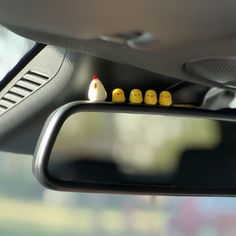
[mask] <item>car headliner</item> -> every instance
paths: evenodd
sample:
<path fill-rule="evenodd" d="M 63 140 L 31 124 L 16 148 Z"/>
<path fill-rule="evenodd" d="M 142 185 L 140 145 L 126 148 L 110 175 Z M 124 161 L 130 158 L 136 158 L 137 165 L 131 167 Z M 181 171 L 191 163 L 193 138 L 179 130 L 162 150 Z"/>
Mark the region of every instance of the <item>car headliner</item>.
<path fill-rule="evenodd" d="M 236 42 L 235 38 L 236 28 L 236 2 L 233 0 L 224 1 L 218 0 L 181 0 L 177 1 L 167 0 L 129 0 L 124 3 L 114 0 L 102 0 L 98 1 L 86 0 L 76 0 L 66 1 L 62 0 L 49 2 L 45 0 L 33 2 L 29 0 L 18 1 L 16 0 L 9 0 L 1 3 L 0 12 L 0 22 L 6 25 L 12 30 L 19 34 L 40 42 L 72 49 L 84 53 L 103 58 L 135 66 L 167 76 L 189 81 L 206 84 L 213 86 L 218 86 L 211 82 L 194 77 L 183 71 L 182 67 L 185 62 L 201 57 L 218 56 L 233 56 L 236 49 Z M 125 32 L 132 32 L 134 31 L 149 32 L 156 37 L 156 41 L 145 52 L 132 49 L 125 44 L 119 44 L 96 39 L 103 34 L 110 35 Z"/>
<path fill-rule="evenodd" d="M 43 0 L 39 1 L 21 0 L 23 1 L 11 0 L 1 1 L 0 16 L 0 22 L 7 24 L 51 34 L 77 39 L 89 39 L 96 38 L 101 34 L 111 34 L 136 30 L 152 32 L 159 40 L 159 44 L 161 48 L 165 45 L 169 46 L 184 45 L 195 42 L 200 43 L 226 37 L 235 33 L 236 29 L 235 13 L 236 5 L 234 0 L 220 1 L 222 0 L 181 0 L 177 1 L 167 0 L 129 0 L 122 2 L 115 0 L 101 0 L 97 1 L 89 0 L 74 0 L 66 1 L 64 0 L 50 1 Z"/>

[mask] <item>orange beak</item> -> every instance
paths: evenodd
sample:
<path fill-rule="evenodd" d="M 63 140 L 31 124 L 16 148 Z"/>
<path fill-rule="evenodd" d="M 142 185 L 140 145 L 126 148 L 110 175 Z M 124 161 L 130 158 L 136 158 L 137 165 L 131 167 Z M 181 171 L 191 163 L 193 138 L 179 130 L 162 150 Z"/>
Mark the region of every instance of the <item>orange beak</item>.
<path fill-rule="evenodd" d="M 94 87 L 96 90 L 97 86 L 97 83 L 94 83 Z"/>

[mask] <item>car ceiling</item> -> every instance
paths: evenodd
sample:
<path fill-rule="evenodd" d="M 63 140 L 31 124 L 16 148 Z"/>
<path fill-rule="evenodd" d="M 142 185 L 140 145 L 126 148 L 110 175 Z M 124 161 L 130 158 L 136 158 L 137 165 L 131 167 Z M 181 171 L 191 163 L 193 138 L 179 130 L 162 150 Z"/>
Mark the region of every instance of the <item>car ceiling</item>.
<path fill-rule="evenodd" d="M 126 64 L 141 70 L 146 70 L 148 76 L 166 78 L 172 80 L 181 80 L 203 85 L 209 87 L 217 87 L 226 88 L 223 84 L 193 76 L 183 70 L 184 63 L 200 58 L 211 57 L 222 57 L 235 56 L 236 48 L 236 2 L 232 0 L 223 1 L 219 0 L 181 0 L 177 1 L 169 0 L 128 0 L 124 2 L 113 0 L 105 0 L 95 1 L 91 0 L 49 1 L 43 0 L 39 1 L 23 0 L 5 0 L 0 2 L 0 22 L 14 32 L 23 36 L 45 44 L 53 45 L 53 49 L 48 47 L 48 53 L 58 51 L 67 58 L 64 63 L 65 71 L 57 74 L 58 81 L 53 81 L 51 85 L 35 95 L 34 100 L 24 104 L 17 110 L 30 109 L 32 116 L 27 118 L 21 113 L 14 127 L 11 122 L 17 111 L 11 111 L 11 113 L 0 120 L 5 123 L 5 130 L 11 130 L 9 137 L 0 132 L 1 143 L 0 148 L 4 150 L 26 153 L 32 153 L 40 130 L 44 121 L 50 112 L 61 104 L 78 98 L 70 85 L 76 74 L 79 67 L 83 71 L 82 66 L 86 63 L 100 71 L 104 70 L 110 61 L 122 63 L 113 73 L 119 73 L 125 78 L 125 72 L 120 73 Z M 124 40 L 117 41 L 117 35 L 128 34 L 133 32 L 149 32 L 152 36 L 150 41 L 140 48 L 133 48 Z M 57 97 L 65 87 L 67 82 L 68 95 L 64 95 L 64 99 Z M 39 115 L 40 110 L 30 106 L 37 103 L 41 109 L 41 113 L 36 120 L 35 115 Z M 138 70 L 131 75 L 131 82 L 139 74 Z M 15 129 L 18 124 L 17 136 L 15 134 Z M 36 121 L 40 120 L 40 125 L 36 125 Z M 67 48 L 67 54 L 62 50 Z M 47 94 L 48 102 L 44 99 Z M 36 98 L 41 98 L 41 103 Z M 109 74 L 110 78 L 115 74 Z M 9 141 L 5 143 L 7 136 Z M 77 63 L 79 59 L 82 63 Z"/>
<path fill-rule="evenodd" d="M 182 68 L 183 64 L 196 58 L 218 56 L 231 56 L 235 54 L 236 46 L 235 34 L 236 32 L 236 3 L 232 0 L 223 1 L 219 0 L 181 0 L 177 1 L 165 0 L 129 0 L 124 3 L 114 0 L 102 0 L 98 1 L 86 0 L 63 1 L 63 0 L 49 2 L 45 0 L 35 2 L 24 0 L 20 2 L 11 0 L 1 4 L 0 13 L 0 21 L 16 33 L 40 42 L 67 48 L 91 55 L 114 61 L 132 65 L 154 72 L 179 79 L 217 86 L 217 85 L 211 82 L 194 77 L 186 73 Z M 141 50 L 135 50 L 124 44 L 101 40 L 101 35 L 107 35 L 109 36 L 121 33 L 135 32 L 150 32 L 155 39 L 149 44 Z"/>
<path fill-rule="evenodd" d="M 102 34 L 114 34 L 118 32 L 127 32 L 136 30 L 143 31 L 148 31 L 154 34 L 159 40 L 160 47 L 167 46 L 185 45 L 191 43 L 200 43 L 226 37 L 232 35 L 236 29 L 235 14 L 236 6 L 234 0 L 220 1 L 222 0 L 180 0 L 176 1 L 168 0 L 128 0 L 123 3 L 116 0 L 101 0 L 97 1 L 89 0 L 73 0 L 67 1 L 63 0 L 51 1 L 44 0 L 38 1 L 23 0 L 20 2 L 16 0 L 8 0 L 6 1 L 1 1 L 0 16 L 0 21 L 7 24 L 48 33 L 52 35 L 58 35 L 76 39 L 92 39 L 97 37 Z M 50 43 L 53 44 L 53 37 Z"/>

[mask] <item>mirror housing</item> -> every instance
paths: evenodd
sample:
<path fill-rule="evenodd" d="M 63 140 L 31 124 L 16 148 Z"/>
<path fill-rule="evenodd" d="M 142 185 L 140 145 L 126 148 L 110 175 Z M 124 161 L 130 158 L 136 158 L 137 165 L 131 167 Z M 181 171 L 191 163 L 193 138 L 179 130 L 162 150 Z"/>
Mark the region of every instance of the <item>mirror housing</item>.
<path fill-rule="evenodd" d="M 202 189 L 191 187 L 181 186 L 167 186 L 159 184 L 148 184 L 142 183 L 138 184 L 130 183 L 123 184 L 101 183 L 96 183 L 92 181 L 78 181 L 80 182 L 64 181 L 56 178 L 51 175 L 48 170 L 48 166 L 51 152 L 58 134 L 62 126 L 67 118 L 76 113 L 83 112 L 106 112 L 117 113 L 140 114 L 146 114 L 172 116 L 189 117 L 195 117 L 211 119 L 214 120 L 236 122 L 236 113 L 231 109 L 227 109 L 216 111 L 212 111 L 195 108 L 169 107 L 123 104 L 115 104 L 107 102 L 102 103 L 80 102 L 72 102 L 59 108 L 49 116 L 41 133 L 34 156 L 33 165 L 33 171 L 38 181 L 47 188 L 64 191 L 93 192 L 118 193 L 126 193 L 133 194 L 137 193 L 142 194 L 146 194 L 191 195 L 195 194 L 202 195 L 212 195 L 216 194 L 221 195 L 228 195 L 235 194 L 236 191 L 208 188 L 202 188 Z"/>

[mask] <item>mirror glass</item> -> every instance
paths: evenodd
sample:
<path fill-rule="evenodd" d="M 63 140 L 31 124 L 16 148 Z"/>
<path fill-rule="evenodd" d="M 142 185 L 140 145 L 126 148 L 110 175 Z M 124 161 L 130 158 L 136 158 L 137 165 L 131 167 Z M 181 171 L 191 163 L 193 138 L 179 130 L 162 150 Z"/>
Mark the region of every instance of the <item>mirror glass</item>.
<path fill-rule="evenodd" d="M 119 183 L 152 184 L 171 185 L 183 187 L 192 187 L 201 188 L 208 187 L 224 189 L 236 187 L 236 150 L 235 146 L 236 134 L 236 124 L 205 119 L 196 118 L 143 114 L 114 113 L 104 112 L 87 112 L 82 112 L 76 113 L 67 118 L 60 130 L 53 146 L 48 164 L 48 170 L 51 176 L 60 180 L 77 182 L 86 181 L 91 181 L 99 183 Z"/>

